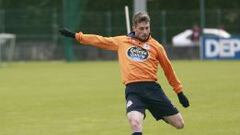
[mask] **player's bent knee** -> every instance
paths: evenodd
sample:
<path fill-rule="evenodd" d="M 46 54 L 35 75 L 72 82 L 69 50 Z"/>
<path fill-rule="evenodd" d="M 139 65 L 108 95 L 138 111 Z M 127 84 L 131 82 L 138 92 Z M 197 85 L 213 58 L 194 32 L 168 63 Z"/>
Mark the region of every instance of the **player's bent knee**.
<path fill-rule="evenodd" d="M 184 127 L 184 121 L 180 113 L 172 116 L 169 116 L 164 118 L 167 122 L 177 129 L 183 129 Z"/>
<path fill-rule="evenodd" d="M 184 128 L 184 124 L 179 125 L 181 124 L 175 126 L 177 130 L 178 129 L 183 129 Z"/>
<path fill-rule="evenodd" d="M 176 122 L 174 126 L 177 128 L 175 129 L 183 129 L 184 127 L 184 122 L 183 121 L 179 121 L 177 122 Z"/>

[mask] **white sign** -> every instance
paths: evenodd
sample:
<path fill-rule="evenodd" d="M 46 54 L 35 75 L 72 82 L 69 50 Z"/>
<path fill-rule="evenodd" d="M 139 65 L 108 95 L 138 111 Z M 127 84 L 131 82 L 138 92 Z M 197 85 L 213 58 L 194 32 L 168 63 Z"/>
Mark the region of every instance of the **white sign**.
<path fill-rule="evenodd" d="M 205 38 L 203 44 L 203 53 L 204 58 L 233 58 L 237 56 L 240 52 L 240 39 L 232 38 L 227 39 L 225 38 L 216 39 L 212 38 Z"/>

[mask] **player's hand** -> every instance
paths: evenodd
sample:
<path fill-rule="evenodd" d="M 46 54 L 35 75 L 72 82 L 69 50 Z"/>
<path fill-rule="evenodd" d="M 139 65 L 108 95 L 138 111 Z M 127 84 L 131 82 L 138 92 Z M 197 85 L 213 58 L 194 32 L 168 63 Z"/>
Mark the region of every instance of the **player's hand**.
<path fill-rule="evenodd" d="M 75 33 L 66 28 L 62 28 L 58 31 L 62 34 L 61 35 L 68 37 L 75 38 Z"/>
<path fill-rule="evenodd" d="M 182 105 L 182 106 L 186 108 L 190 106 L 189 102 L 187 98 L 183 93 L 184 92 L 181 92 L 177 94 L 178 96 L 179 101 Z"/>

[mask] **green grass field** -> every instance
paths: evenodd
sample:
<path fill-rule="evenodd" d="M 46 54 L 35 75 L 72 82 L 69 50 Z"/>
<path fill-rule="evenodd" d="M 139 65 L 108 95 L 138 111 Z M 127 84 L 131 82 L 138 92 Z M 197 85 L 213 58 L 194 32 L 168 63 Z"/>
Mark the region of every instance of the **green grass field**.
<path fill-rule="evenodd" d="M 124 87 L 120 81 L 120 74 L 118 62 L 80 62 L 76 63 L 54 62 L 32 62 L 30 63 L 13 63 L 0 67 L 0 135 L 130 135 L 130 129 L 125 116 L 125 110 Z M 174 67 L 184 86 L 186 95 L 190 98 L 191 107 L 185 110 L 178 102 L 177 97 L 167 82 L 160 69 L 159 76 L 159 80 L 166 93 L 182 113 L 186 124 L 184 130 L 177 130 L 161 121 L 157 123 L 148 112 L 144 125 L 144 135 L 240 135 L 240 61 L 173 61 Z"/>

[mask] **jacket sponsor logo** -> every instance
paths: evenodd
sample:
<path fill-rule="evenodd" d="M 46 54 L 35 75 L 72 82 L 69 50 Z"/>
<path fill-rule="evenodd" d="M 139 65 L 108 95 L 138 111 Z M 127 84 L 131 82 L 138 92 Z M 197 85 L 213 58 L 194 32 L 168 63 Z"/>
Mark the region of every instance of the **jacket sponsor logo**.
<path fill-rule="evenodd" d="M 131 47 L 127 50 L 127 54 L 128 58 L 129 58 L 134 61 L 141 62 L 145 61 L 148 57 L 149 55 L 148 51 L 147 50 L 140 47 L 134 46 L 132 47 Z"/>

